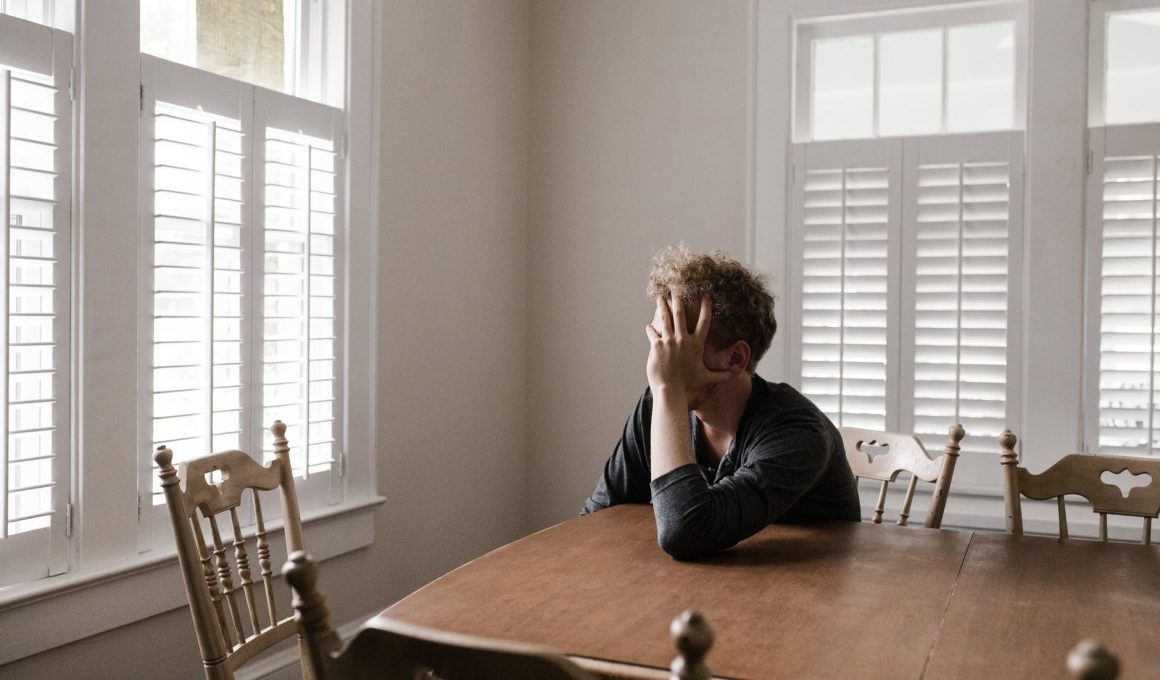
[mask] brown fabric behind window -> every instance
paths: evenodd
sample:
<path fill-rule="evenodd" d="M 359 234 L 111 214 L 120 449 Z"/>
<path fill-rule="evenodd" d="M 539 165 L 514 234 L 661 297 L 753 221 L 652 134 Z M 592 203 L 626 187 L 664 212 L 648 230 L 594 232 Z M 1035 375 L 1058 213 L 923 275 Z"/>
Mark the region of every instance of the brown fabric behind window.
<path fill-rule="evenodd" d="M 284 45 L 283 0 L 197 0 L 197 66 L 202 69 L 278 91 L 284 91 Z"/>

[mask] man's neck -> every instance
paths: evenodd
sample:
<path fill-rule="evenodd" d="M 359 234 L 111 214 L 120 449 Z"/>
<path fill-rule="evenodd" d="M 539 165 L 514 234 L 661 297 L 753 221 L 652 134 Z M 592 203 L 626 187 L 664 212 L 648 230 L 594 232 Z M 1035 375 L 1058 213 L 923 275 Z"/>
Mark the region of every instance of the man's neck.
<path fill-rule="evenodd" d="M 718 385 L 713 394 L 697 407 L 694 412 L 702 424 L 704 434 L 714 446 L 712 447 L 719 456 L 724 455 L 724 450 L 735 436 L 753 388 L 751 375 L 746 372 L 739 375 Z"/>

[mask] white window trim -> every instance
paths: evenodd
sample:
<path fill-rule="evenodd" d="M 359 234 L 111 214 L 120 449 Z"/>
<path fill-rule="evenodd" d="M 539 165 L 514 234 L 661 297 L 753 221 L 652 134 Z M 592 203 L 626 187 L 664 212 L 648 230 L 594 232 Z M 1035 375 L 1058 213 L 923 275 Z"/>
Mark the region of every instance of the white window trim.
<path fill-rule="evenodd" d="M 136 403 L 136 353 L 125 349 L 125 328 L 136 329 L 136 275 L 138 263 L 137 197 L 139 49 L 118 37 L 139 24 L 138 0 L 106 0 L 96 10 L 83 4 L 78 18 L 81 38 L 74 53 L 80 97 L 76 171 L 81 186 L 73 192 L 79 226 L 73 258 L 90 264 L 74 276 L 74 357 L 95 357 L 89 361 L 74 358 L 74 414 L 78 444 L 74 451 L 73 499 L 80 501 L 69 551 L 71 570 L 64 575 L 0 589 L 0 665 L 186 605 L 171 550 L 140 553 L 136 536 L 137 440 L 136 417 L 108 418 L 108 402 Z M 346 127 L 349 137 L 370 142 L 348 145 L 346 212 L 351 229 L 343 247 L 348 276 L 345 281 L 344 400 L 348 407 L 342 435 L 348 455 L 342 503 L 304 516 L 307 544 L 317 555 L 329 557 L 369 545 L 374 539 L 374 510 L 384 499 L 377 495 L 376 394 L 376 339 L 378 218 L 379 84 L 382 7 L 371 0 L 348 0 Z M 116 617 L 77 617 L 76 611 L 119 612 Z M 132 301 L 110 310 L 108 299 Z"/>
<path fill-rule="evenodd" d="M 1082 389 L 1080 371 L 1062 371 L 1060 366 L 1080 366 L 1082 357 L 1084 277 L 1060 277 L 1059 272 L 1083 270 L 1087 86 L 1088 0 L 1027 0 L 1027 71 L 1046 75 L 1027 79 L 1022 306 L 1022 369 L 1018 389 L 1022 412 L 1012 428 L 1026 447 L 1022 464 L 1038 472 L 1062 455 L 1083 449 L 1081 430 Z M 780 294 L 778 313 L 782 320 L 794 301 L 787 300 L 790 281 L 789 207 L 793 104 L 784 94 L 794 86 L 793 40 L 796 21 L 822 16 L 943 7 L 951 4 L 928 0 L 757 0 L 755 35 L 757 67 L 754 82 L 755 157 L 753 161 L 753 263 L 771 274 L 774 287 Z M 1000 491 L 988 491 L 972 499 L 967 512 L 956 516 L 958 525 L 1001 527 L 1004 510 Z M 763 375 L 783 380 L 794 371 L 786 335 L 780 332 L 761 365 Z M 960 467 L 975 465 L 999 479 L 998 442 L 994 443 L 995 454 L 972 461 L 960 460 Z M 952 499 L 947 517 L 959 512 Z M 1053 281 L 1052 285 L 1033 285 L 1037 281 Z"/>

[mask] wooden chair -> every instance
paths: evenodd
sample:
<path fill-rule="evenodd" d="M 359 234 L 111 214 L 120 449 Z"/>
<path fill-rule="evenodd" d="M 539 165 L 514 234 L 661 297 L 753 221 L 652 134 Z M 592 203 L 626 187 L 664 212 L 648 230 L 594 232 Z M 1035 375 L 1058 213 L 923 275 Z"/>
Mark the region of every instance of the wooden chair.
<path fill-rule="evenodd" d="M 847 459 L 855 477 L 882 481 L 872 522 L 881 524 L 889 484 L 896 480 L 900 472 L 909 472 L 911 476 L 897 525 L 906 526 L 918 479 L 936 484 L 924 526 L 931 528 L 940 528 L 960 446 L 966 433 L 960 424 L 949 427 L 948 440 L 943 455 L 932 460 L 921 443 L 915 436 L 908 434 L 874 431 L 848 427 L 840 428 Z M 867 446 L 883 447 L 886 451 L 874 457 L 866 450 Z"/>
<path fill-rule="evenodd" d="M 232 680 L 237 669 L 259 653 L 298 632 L 292 612 L 279 619 L 272 579 L 270 551 L 259 492 L 280 489 L 282 513 L 287 553 L 303 549 L 302 530 L 284 424 L 277 420 L 273 425 L 275 460 L 264 466 L 245 453 L 235 450 L 216 453 L 181 463 L 178 471 L 172 466 L 173 451 L 162 445 L 154 455 L 173 526 L 180 568 L 203 661 L 207 680 Z M 259 604 L 238 511 L 247 490 L 251 493 L 254 513 L 257 562 L 265 606 Z M 304 678 L 313 678 L 303 642 L 300 638 Z M 218 519 L 224 517 L 232 530 L 231 543 L 226 544 Z M 238 580 L 236 584 L 227 551 L 232 545 Z M 207 543 L 199 515 L 208 523 L 212 544 Z"/>
<path fill-rule="evenodd" d="M 435 630 L 383 617 L 377 617 L 366 623 L 344 647 L 329 622 L 329 612 L 324 598 L 317 589 L 318 567 L 303 551 L 291 555 L 282 572 L 295 591 L 294 608 L 318 680 L 411 680 L 418 677 L 446 680 L 595 680 L 593 676 L 559 653 L 537 646 L 492 640 Z M 673 663 L 671 680 L 710 680 L 711 672 L 703 660 L 713 641 L 713 631 L 705 619 L 695 612 L 687 611 L 672 622 L 670 630 L 680 653 Z"/>
<path fill-rule="evenodd" d="M 1070 494 L 1081 496 L 1088 500 L 1094 512 L 1100 514 L 1099 541 L 1107 542 L 1107 516 L 1111 514 L 1143 517 L 1142 543 L 1151 544 L 1152 519 L 1160 515 L 1160 460 L 1132 457 L 1075 453 L 1066 455 L 1042 473 L 1033 474 L 1018 465 L 1018 455 L 1013 451 L 1018 439 L 1009 429 L 1000 436 L 1001 457 L 1000 462 L 1003 468 L 1007 534 L 1023 536 L 1021 496 L 1037 500 L 1057 499 L 1060 540 L 1069 538 L 1064 497 Z M 1120 488 L 1102 480 L 1103 473 L 1119 474 L 1125 471 L 1137 475 L 1150 475 L 1149 483 L 1141 487 L 1134 487 L 1125 495 Z"/>
<path fill-rule="evenodd" d="M 1119 672 L 1119 661 L 1099 641 L 1092 639 L 1084 639 L 1071 650 L 1067 659 L 1067 667 L 1075 680 L 1116 680 Z"/>

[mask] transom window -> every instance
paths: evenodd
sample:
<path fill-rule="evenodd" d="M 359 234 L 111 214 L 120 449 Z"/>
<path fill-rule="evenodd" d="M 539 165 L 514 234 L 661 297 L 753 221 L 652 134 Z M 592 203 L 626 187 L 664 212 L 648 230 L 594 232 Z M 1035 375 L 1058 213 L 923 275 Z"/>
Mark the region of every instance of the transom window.
<path fill-rule="evenodd" d="M 1021 129 L 1023 78 L 1017 64 L 1022 63 L 1022 5 L 1007 4 L 962 10 L 946 10 L 810 20 L 797 24 L 796 107 L 795 138 L 806 141 L 959 133 Z"/>

